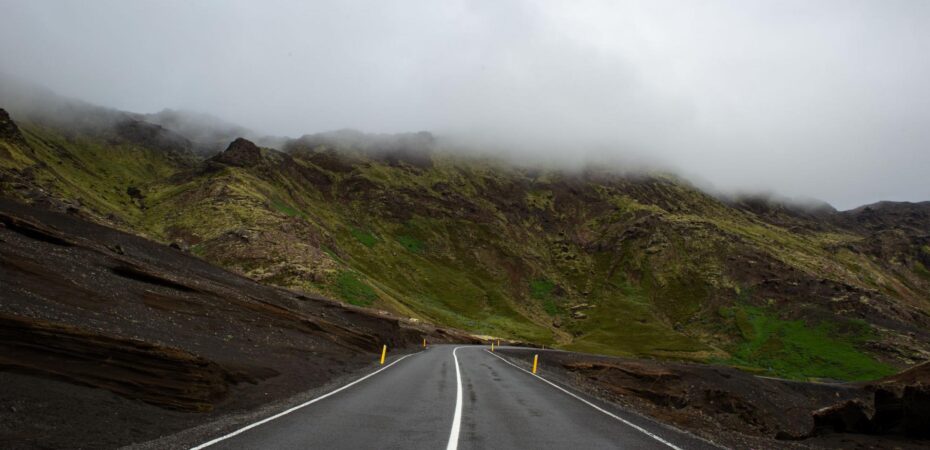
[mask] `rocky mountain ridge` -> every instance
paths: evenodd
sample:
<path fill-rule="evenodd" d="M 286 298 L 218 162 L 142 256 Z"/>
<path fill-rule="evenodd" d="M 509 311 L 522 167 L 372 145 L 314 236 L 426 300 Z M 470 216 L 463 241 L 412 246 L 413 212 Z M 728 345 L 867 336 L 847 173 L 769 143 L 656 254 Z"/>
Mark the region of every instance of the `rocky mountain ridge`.
<path fill-rule="evenodd" d="M 89 130 L 36 120 L 18 121 L 24 141 L 0 140 L 0 182 L 4 196 L 45 204 L 184 248 L 205 259 L 259 281 L 337 298 L 356 305 L 386 309 L 425 321 L 585 351 L 612 354 L 724 362 L 776 376 L 870 379 L 929 358 L 930 293 L 929 204 L 882 203 L 849 211 L 804 207 L 757 198 L 719 199 L 670 174 L 652 173 L 633 175 L 593 169 L 575 172 L 517 167 L 493 160 L 444 153 L 428 133 L 389 136 L 344 132 L 308 136 L 287 142 L 278 151 L 237 138 L 226 151 L 206 160 L 194 156 L 186 136 L 134 118 L 136 124 Z"/>

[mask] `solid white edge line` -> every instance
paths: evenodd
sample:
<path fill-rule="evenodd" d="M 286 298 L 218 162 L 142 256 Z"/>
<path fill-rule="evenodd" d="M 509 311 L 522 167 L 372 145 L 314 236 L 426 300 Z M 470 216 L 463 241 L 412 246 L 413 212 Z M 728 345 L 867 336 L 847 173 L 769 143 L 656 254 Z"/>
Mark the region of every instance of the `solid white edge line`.
<path fill-rule="evenodd" d="M 506 363 L 544 382 L 569 395 L 595 409 L 619 421 L 636 430 L 641 432 L 675 450 L 682 450 L 681 448 L 662 438 L 651 432 L 608 411 L 553 383 L 540 376 L 518 366 L 498 355 L 486 350 L 490 354 L 500 359 Z"/>
<path fill-rule="evenodd" d="M 459 438 L 462 410 L 462 385 L 460 368 L 456 353 L 457 350 L 463 347 L 457 347 L 451 352 L 455 363 L 457 389 L 455 410 L 448 443 L 446 449 L 449 450 L 457 450 Z"/>
<path fill-rule="evenodd" d="M 241 428 L 235 431 L 207 442 L 191 448 L 190 450 L 197 450 L 205 448 L 227 439 L 233 437 L 258 426 L 300 409 L 333 395 L 365 380 L 387 369 L 413 354 L 409 354 L 403 356 L 384 367 L 335 390 L 301 404 L 293 407 L 274 415 Z"/>

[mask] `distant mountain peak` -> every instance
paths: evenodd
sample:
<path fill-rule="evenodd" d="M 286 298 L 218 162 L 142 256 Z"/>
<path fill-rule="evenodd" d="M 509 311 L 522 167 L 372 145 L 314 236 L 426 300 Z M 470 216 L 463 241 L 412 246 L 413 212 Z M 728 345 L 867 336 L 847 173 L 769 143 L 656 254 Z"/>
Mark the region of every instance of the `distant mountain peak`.
<path fill-rule="evenodd" d="M 146 121 L 159 125 L 185 137 L 192 142 L 194 153 L 205 157 L 218 154 L 226 144 L 237 137 L 247 136 L 255 139 L 255 133 L 241 126 L 208 114 L 184 110 L 165 109 L 160 112 L 143 116 Z"/>
<path fill-rule="evenodd" d="M 262 153 L 260 148 L 251 141 L 241 137 L 239 137 L 229 144 L 225 151 L 214 156 L 211 160 L 225 164 L 242 167 L 249 167 L 259 165 L 262 161 Z"/>

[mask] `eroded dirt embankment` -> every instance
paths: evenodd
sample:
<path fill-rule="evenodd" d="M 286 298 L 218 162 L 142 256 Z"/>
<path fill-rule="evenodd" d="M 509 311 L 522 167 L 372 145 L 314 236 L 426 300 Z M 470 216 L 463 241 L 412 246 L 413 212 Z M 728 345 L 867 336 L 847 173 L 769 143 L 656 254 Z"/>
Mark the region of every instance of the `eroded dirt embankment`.
<path fill-rule="evenodd" d="M 735 448 L 927 448 L 926 430 L 930 428 L 929 400 L 926 395 L 930 390 L 930 365 L 924 364 L 901 374 L 871 383 L 845 384 L 812 383 L 759 377 L 730 367 L 609 357 L 558 351 L 501 349 L 499 353 L 529 366 L 533 354 L 539 353 L 542 375 L 604 399 L 618 403 L 662 422 L 682 428 L 724 446 Z"/>
<path fill-rule="evenodd" d="M 262 285 L 209 264 L 182 251 L 72 217 L 0 199 L 0 380 L 6 388 L 0 391 L 0 448 L 68 447 L 109 448 L 147 440 L 293 395 L 371 364 L 384 343 L 394 352 L 416 348 L 425 336 L 433 342 L 470 341 L 470 336 L 335 303 L 323 298 Z"/>
<path fill-rule="evenodd" d="M 75 327 L 38 320 L 26 320 L 3 315 L 0 319 L 0 369 L 30 375 L 36 375 L 91 387 L 102 388 L 130 399 L 140 400 L 157 406 L 185 411 L 209 411 L 216 402 L 224 397 L 230 386 L 243 382 L 253 383 L 278 374 L 272 370 L 256 373 L 234 371 L 180 349 L 155 345 L 142 341 L 118 338 L 83 331 Z"/>

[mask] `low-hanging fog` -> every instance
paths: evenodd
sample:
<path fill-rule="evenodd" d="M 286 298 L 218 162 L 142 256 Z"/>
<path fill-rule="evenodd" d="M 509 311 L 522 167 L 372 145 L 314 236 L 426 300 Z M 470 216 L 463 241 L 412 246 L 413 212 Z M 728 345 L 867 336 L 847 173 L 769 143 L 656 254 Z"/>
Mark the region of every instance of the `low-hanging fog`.
<path fill-rule="evenodd" d="M 429 131 L 466 146 L 509 150 L 515 157 L 574 165 L 607 160 L 657 163 L 721 190 L 773 191 L 786 196 L 820 198 L 842 209 L 880 200 L 930 200 L 930 26 L 930 2 L 924 1 L 612 1 L 251 1 L 0 1 L 0 72 L 43 85 L 61 94 L 128 111 L 153 112 L 168 108 L 205 112 L 266 134 L 291 136 L 342 128 L 378 132 Z"/>

